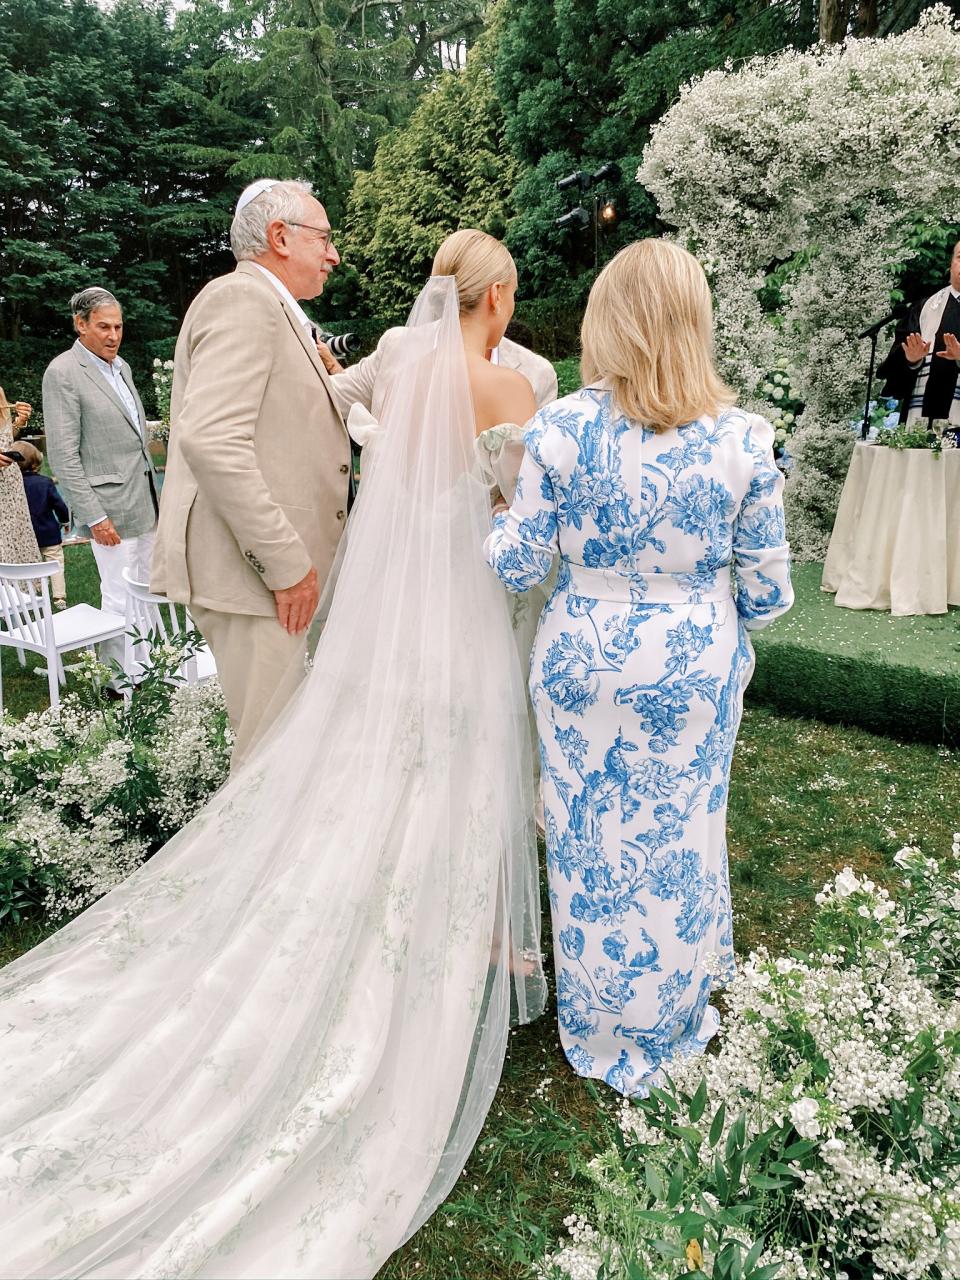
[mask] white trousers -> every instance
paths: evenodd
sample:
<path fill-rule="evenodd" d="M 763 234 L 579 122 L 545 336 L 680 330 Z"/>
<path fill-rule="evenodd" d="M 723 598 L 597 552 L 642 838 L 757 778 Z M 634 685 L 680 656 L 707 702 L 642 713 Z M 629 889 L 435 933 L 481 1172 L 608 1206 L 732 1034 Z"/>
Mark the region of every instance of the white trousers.
<path fill-rule="evenodd" d="M 131 575 L 141 582 L 149 583 L 152 556 L 156 533 L 155 529 L 137 537 L 124 539 L 116 546 L 105 546 L 91 540 L 92 549 L 99 573 L 101 590 L 101 609 L 125 615 L 127 592 L 122 575 L 124 569 L 129 569 Z M 123 666 L 125 653 L 124 637 L 116 637 L 99 643 L 99 656 L 104 663 L 114 659 Z M 126 673 L 135 678 L 138 667 Z"/>

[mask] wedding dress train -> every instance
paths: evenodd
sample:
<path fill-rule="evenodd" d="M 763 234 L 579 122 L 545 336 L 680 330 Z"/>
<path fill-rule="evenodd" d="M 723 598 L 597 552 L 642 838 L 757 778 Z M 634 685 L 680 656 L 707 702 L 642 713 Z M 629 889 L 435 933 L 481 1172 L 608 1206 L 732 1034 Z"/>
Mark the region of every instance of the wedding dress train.
<path fill-rule="evenodd" d="M 474 428 L 453 280 L 439 277 L 428 284 L 410 319 L 406 373 L 392 389 L 340 556 L 336 589 L 310 675 L 259 751 L 195 819 L 136 874 L 39 947 L 0 971 L 0 1277 L 369 1278 L 448 1194 L 476 1139 L 501 1074 L 512 999 L 521 1020 L 542 1012 L 537 879 L 524 687 L 503 592 L 481 558 L 490 506 L 474 452 Z"/>

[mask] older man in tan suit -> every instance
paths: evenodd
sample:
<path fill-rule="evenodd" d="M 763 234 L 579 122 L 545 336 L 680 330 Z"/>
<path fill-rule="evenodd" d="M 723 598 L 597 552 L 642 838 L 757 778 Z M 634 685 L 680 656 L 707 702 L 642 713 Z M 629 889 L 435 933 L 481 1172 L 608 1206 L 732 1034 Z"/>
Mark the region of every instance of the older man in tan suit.
<path fill-rule="evenodd" d="M 169 451 L 151 579 L 153 589 L 189 606 L 214 655 L 236 739 L 232 764 L 241 763 L 303 677 L 307 630 L 345 524 L 352 482 L 350 443 L 315 345 L 315 333 L 298 300 L 318 297 L 338 259 L 326 213 L 306 184 L 260 180 L 242 193 L 231 229 L 231 245 L 238 264 L 235 272 L 208 283 L 189 308 L 176 347 Z"/>

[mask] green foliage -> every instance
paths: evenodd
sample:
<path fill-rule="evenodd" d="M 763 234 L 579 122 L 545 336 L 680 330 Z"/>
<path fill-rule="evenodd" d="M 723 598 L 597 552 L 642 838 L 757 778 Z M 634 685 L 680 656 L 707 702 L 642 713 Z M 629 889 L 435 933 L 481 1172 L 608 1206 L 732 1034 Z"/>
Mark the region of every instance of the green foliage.
<path fill-rule="evenodd" d="M 555 367 L 558 379 L 558 393 L 561 398 L 579 389 L 582 385 L 582 379 L 578 359 L 568 357 L 555 362 Z"/>
<path fill-rule="evenodd" d="M 447 73 L 421 101 L 406 128 L 389 136 L 380 146 L 372 170 L 358 175 L 351 197 L 343 253 L 351 274 L 348 280 L 334 278 L 329 298 L 359 316 L 376 317 L 380 328 L 404 318 L 430 270 L 433 255 L 445 236 L 459 227 L 476 227 L 502 237 L 508 214 L 510 193 L 519 174 L 514 163 L 503 157 L 503 121 L 490 67 L 493 33 L 489 33 L 473 48 L 464 71 Z"/>
<path fill-rule="evenodd" d="M 822 564 L 794 565 L 793 578 L 798 601 L 791 613 L 755 635 L 756 668 L 746 696 L 786 714 L 806 716 L 833 723 L 854 724 L 904 740 L 959 745 L 960 736 L 960 617 L 955 610 L 941 618 L 921 617 L 893 618 L 880 612 L 837 609 L 832 596 L 821 591 Z"/>
<path fill-rule="evenodd" d="M 594 271 L 594 231 L 557 231 L 553 221 L 575 201 L 556 191 L 555 180 L 579 169 L 593 170 L 606 160 L 620 163 L 624 175 L 622 183 L 601 193 L 615 196 L 621 218 L 615 230 L 601 233 L 600 263 L 626 243 L 662 231 L 654 202 L 644 188 L 632 180 L 652 126 L 676 99 L 682 84 L 729 59 L 782 47 L 786 42 L 808 45 L 815 36 L 815 18 L 810 5 L 768 5 L 752 0 L 671 0 L 660 7 L 607 0 L 506 0 L 495 65 L 496 83 L 506 113 L 506 140 L 525 170 L 513 199 L 517 210 L 508 228 L 508 242 L 519 264 L 522 293 L 575 313 L 581 310 Z"/>

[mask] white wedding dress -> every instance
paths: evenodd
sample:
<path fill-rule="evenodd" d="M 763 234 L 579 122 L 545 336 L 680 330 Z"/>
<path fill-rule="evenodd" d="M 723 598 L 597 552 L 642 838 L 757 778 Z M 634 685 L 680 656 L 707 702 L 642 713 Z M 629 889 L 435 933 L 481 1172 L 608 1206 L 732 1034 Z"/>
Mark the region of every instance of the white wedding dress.
<path fill-rule="evenodd" d="M 513 998 L 520 1019 L 535 1017 L 544 1007 L 531 776 L 524 688 L 503 591 L 481 558 L 490 499 L 478 464 L 454 281 L 431 280 L 410 318 L 405 369 L 390 393 L 337 566 L 337 584 L 310 676 L 259 751 L 196 818 L 134 876 L 36 949 L 0 971 L 0 1277 L 368 1278 L 446 1197 L 473 1146 L 500 1077 Z"/>

